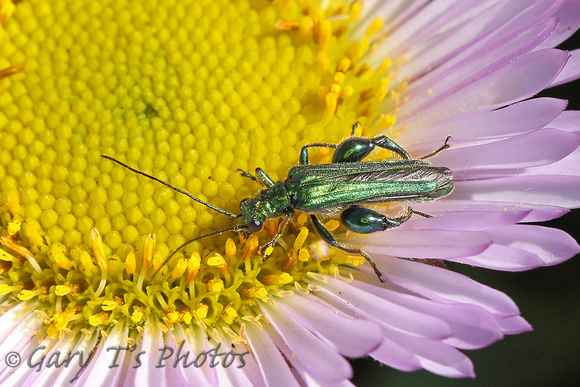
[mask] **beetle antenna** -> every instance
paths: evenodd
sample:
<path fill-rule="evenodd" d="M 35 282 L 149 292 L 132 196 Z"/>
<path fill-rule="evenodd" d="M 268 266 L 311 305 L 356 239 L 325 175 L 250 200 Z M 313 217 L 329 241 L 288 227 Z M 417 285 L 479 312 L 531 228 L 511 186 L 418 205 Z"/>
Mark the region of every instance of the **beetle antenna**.
<path fill-rule="evenodd" d="M 158 182 L 175 191 L 183 194 L 187 196 L 191 199 L 206 206 L 207 207 L 213 210 L 226 215 L 232 218 L 237 218 L 241 216 L 241 214 L 234 214 L 230 212 L 215 207 L 210 204 L 199 199 L 185 191 L 175 187 L 168 183 L 155 177 L 133 168 L 109 156 L 101 155 L 101 157 L 112 161 L 124 167 L 133 172 L 141 175 Z"/>
<path fill-rule="evenodd" d="M 151 278 L 151 282 L 153 280 L 162 267 L 166 265 L 175 254 L 180 250 L 191 243 L 200 239 L 220 234 L 225 232 L 232 231 L 237 231 L 243 229 L 247 229 L 247 226 L 243 225 L 238 225 L 233 227 L 220 230 L 200 236 L 183 243 L 170 254 L 165 260 L 160 267 L 156 270 Z"/>

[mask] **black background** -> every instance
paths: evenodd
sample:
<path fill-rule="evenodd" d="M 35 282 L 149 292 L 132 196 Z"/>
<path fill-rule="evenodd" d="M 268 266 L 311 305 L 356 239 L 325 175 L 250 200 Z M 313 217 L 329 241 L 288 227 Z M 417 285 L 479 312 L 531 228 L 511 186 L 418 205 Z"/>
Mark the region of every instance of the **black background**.
<path fill-rule="evenodd" d="M 522 272 L 503 272 L 471 267 L 464 265 L 448 265 L 450 269 L 463 273 L 478 281 L 508 294 L 518 305 L 522 315 L 533 326 L 534 331 L 507 337 L 489 347 L 473 351 L 463 351 L 474 363 L 476 379 L 449 379 L 423 371 L 408 373 L 397 371 L 370 358 L 351 360 L 354 370 L 353 383 L 358 386 L 384 385 L 400 387 L 405 386 L 522 386 L 559 386 L 578 385 L 580 376 L 580 255 L 559 265 Z M 544 91 L 538 95 L 568 99 L 568 110 L 580 110 L 580 80 Z M 573 210 L 561 218 L 541 224 L 546 226 L 563 229 L 580 242 L 580 210 Z M 578 32 L 558 48 L 570 50 L 580 47 L 580 34 Z"/>

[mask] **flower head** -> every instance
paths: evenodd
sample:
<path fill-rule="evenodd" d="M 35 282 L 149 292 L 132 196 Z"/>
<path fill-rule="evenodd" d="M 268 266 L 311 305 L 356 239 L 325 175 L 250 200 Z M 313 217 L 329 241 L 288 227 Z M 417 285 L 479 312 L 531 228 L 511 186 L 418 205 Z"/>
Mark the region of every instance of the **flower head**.
<path fill-rule="evenodd" d="M 344 384 L 353 375 L 346 357 L 369 356 L 405 372 L 422 368 L 447 377 L 473 376 L 473 365 L 460 349 L 482 348 L 508 335 L 531 329 L 508 296 L 445 268 L 445 260 L 511 272 L 560 263 L 580 251 L 578 244 L 563 231 L 525 223 L 554 219 L 579 204 L 577 112 L 563 112 L 567 102 L 549 98 L 528 99 L 543 89 L 577 77 L 576 56 L 553 48 L 578 28 L 579 10 L 574 1 L 479 2 L 411 1 L 253 1 L 45 2 L 0 0 L 0 245 L 0 292 L 5 313 L 1 317 L 0 344 L 31 363 L 0 372 L 0 382 L 13 383 L 75 382 L 108 385 L 142 381 L 196 384 Z M 418 158 L 433 153 L 451 136 L 450 147 L 424 162 L 455 176 L 437 200 L 383 202 L 367 207 L 402 225 L 363 237 L 341 227 L 339 203 L 315 224 L 303 211 L 287 221 L 277 218 L 270 190 L 260 197 L 258 182 L 284 181 L 304 145 L 314 143 L 340 144 L 356 121 L 363 124 L 352 133 L 369 139 L 384 135 L 397 141 L 360 161 Z M 234 226 L 244 197 L 257 219 L 266 221 L 245 233 L 214 233 Z M 220 210 L 215 210 L 101 156 L 106 155 L 167 183 Z M 333 144 L 308 153 L 311 164 L 330 163 Z M 323 226 L 343 249 L 331 247 L 317 236 Z M 365 254 L 387 282 L 379 282 Z M 66 361 L 76 367 L 49 367 Z M 246 173 L 260 167 L 267 175 Z"/>

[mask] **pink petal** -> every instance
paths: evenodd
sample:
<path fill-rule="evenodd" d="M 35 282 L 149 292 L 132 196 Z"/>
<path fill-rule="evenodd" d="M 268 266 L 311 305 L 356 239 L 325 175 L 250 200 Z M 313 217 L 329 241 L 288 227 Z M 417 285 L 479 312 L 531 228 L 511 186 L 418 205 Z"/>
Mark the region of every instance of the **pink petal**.
<path fill-rule="evenodd" d="M 379 347 L 370 354 L 375 359 L 384 364 L 402 371 L 408 372 L 415 371 L 421 368 L 421 365 L 418 357 L 404 346 L 394 341 L 387 337 L 385 337 Z"/>
<path fill-rule="evenodd" d="M 366 252 L 386 255 L 417 258 L 434 258 L 438 259 L 467 256 L 480 253 L 490 245 L 491 241 L 485 233 L 473 231 L 452 231 L 430 230 L 404 230 L 395 229 L 375 233 L 363 238 L 359 237 L 345 242 L 351 245 L 363 245 Z"/>
<path fill-rule="evenodd" d="M 506 334 L 518 334 L 529 331 L 533 330 L 531 325 L 521 316 L 514 316 L 498 319 L 498 323 L 501 325 L 502 331 Z"/>
<path fill-rule="evenodd" d="M 427 340 L 409 336 L 395 331 L 388 331 L 386 336 L 412 352 L 417 356 L 422 367 L 430 372 L 447 377 L 475 377 L 472 363 L 466 356 L 451 346 L 440 342 Z"/>
<path fill-rule="evenodd" d="M 551 98 L 537 98 L 517 103 L 498 110 L 488 111 L 479 111 L 456 116 L 426 128 L 413 127 L 406 130 L 397 139 L 398 144 L 413 144 L 417 142 L 441 142 L 448 136 L 452 136 L 454 140 L 501 137 L 518 134 L 542 128 L 555 119 L 566 107 L 568 101 Z M 421 150 L 415 150 L 407 145 L 406 150 L 419 154 L 430 153 L 421 143 Z M 549 125 L 554 128 L 561 129 L 557 126 Z M 580 129 L 578 123 L 575 128 Z"/>
<path fill-rule="evenodd" d="M 487 231 L 494 242 L 505 246 L 530 252 L 536 255 L 543 261 L 545 265 L 554 265 L 562 262 L 572 257 L 580 252 L 580 245 L 569 235 L 565 232 L 558 229 L 534 225 L 513 225 Z"/>
<path fill-rule="evenodd" d="M 578 168 L 580 161 L 580 148 L 576 148 L 574 151 L 564 158 L 551 164 L 518 170 L 519 176 L 532 176 L 543 175 L 580 176 L 580 168 Z M 573 135 L 580 135 L 579 133 Z"/>
<path fill-rule="evenodd" d="M 515 176 L 507 178 L 467 181 L 455 181 L 455 189 L 448 197 L 453 200 L 494 201 L 500 203 L 520 203 L 524 205 L 552 205 L 571 208 L 580 207 L 580 200 L 578 193 L 580 189 L 580 176 L 545 175 L 536 176 Z"/>
<path fill-rule="evenodd" d="M 468 264 L 474 266 L 482 267 L 496 270 L 511 271 L 521 271 L 530 269 L 545 265 L 543 261 L 535 254 L 518 249 L 493 244 L 483 252 L 474 256 L 454 259 L 455 262 Z"/>
<path fill-rule="evenodd" d="M 132 353 L 124 350 L 118 352 L 117 363 L 114 362 L 115 348 L 127 348 L 127 344 L 123 339 L 127 337 L 127 330 L 114 327 L 104 342 L 99 345 L 92 359 L 85 370 L 81 373 L 80 378 L 75 382 L 81 386 L 85 385 L 106 386 L 114 386 L 118 385 L 121 379 L 123 365 L 125 361 L 125 356 Z M 114 366 L 115 364 L 120 366 L 110 368 L 110 366 Z"/>
<path fill-rule="evenodd" d="M 272 325 L 284 340 L 293 353 L 300 361 L 304 366 L 309 374 L 319 381 L 325 383 L 339 382 L 352 377 L 352 370 L 348 362 L 333 349 L 299 324 L 294 321 L 288 319 L 286 315 L 280 310 L 264 303 L 260 307 Z"/>
<path fill-rule="evenodd" d="M 479 283 L 466 276 L 444 269 L 426 264 L 398 258 L 382 256 L 375 261 L 383 274 L 389 281 L 418 294 L 441 303 L 450 303 L 457 302 L 476 305 L 480 306 L 489 311 L 500 316 L 512 316 L 519 315 L 519 310 L 513 301 L 504 293 Z"/>
<path fill-rule="evenodd" d="M 523 212 L 529 212 L 521 221 L 524 222 L 537 222 L 550 220 L 562 216 L 570 210 L 561 207 L 541 205 L 525 206 L 520 203 L 508 202 L 499 203 L 495 202 L 456 200 L 449 200 L 445 197 L 444 199 L 432 202 L 414 203 L 412 208 L 433 215 L 439 215 L 448 212 L 458 213 L 463 212 L 471 212 L 476 211 L 481 213 L 492 212 L 501 212 L 505 213 L 516 212 L 516 214 Z M 420 220 L 417 216 L 413 222 Z M 514 215 L 515 218 L 520 215 Z"/>
<path fill-rule="evenodd" d="M 252 323 L 246 325 L 246 332 L 249 344 L 255 357 L 267 385 L 272 386 L 300 386 L 292 374 L 286 362 L 269 336 L 265 331 L 259 328 Z"/>
<path fill-rule="evenodd" d="M 557 117 L 551 122 L 549 126 L 556 129 L 571 132 L 576 132 L 580 131 L 580 111 L 564 111 Z"/>
<path fill-rule="evenodd" d="M 503 337 L 501 329 L 493 315 L 484 309 L 477 306 L 465 304 L 444 304 L 425 299 L 384 288 L 359 281 L 353 281 L 352 285 L 361 289 L 402 306 L 409 308 L 426 315 L 435 317 L 447 323 L 451 329 L 452 335 L 444 340 L 447 344 L 464 349 L 472 349 L 481 348 L 487 346 Z"/>
<path fill-rule="evenodd" d="M 480 145 L 458 144 L 434 158 L 432 164 L 438 166 L 444 165 L 454 171 L 492 168 L 497 169 L 506 168 L 510 169 L 531 167 L 553 163 L 565 157 L 577 148 L 580 143 L 580 138 L 573 134 L 552 129 L 543 129 L 511 137 L 507 139 Z M 550 144 L 549 148 L 546 144 Z"/>
<path fill-rule="evenodd" d="M 215 367 L 218 376 L 219 384 L 222 385 L 255 387 L 265 387 L 259 368 L 251 354 L 243 355 L 243 362 L 242 364 L 237 356 L 231 365 L 227 367 L 221 364 Z M 229 349 L 230 345 L 225 339 L 221 343 L 221 348 Z M 252 374 L 256 375 L 252 379 L 248 376 Z M 198 386 L 196 382 L 187 384 Z M 246 352 L 243 348 L 240 352 Z M 222 362 L 224 359 L 222 356 Z"/>
<path fill-rule="evenodd" d="M 568 54 L 562 51 L 554 50 L 542 50 L 525 55 L 506 66 L 483 78 L 478 80 L 459 90 L 453 90 L 444 98 L 437 98 L 411 112 L 397 116 L 403 126 L 428 126 L 447 118 L 464 113 L 477 110 L 495 108 L 513 103 L 532 96 L 546 87 L 553 81 L 564 66 L 568 58 Z"/>
<path fill-rule="evenodd" d="M 382 336 L 380 328 L 375 324 L 367 320 L 360 319 L 356 319 L 341 313 L 335 308 L 316 297 L 309 295 L 298 294 L 291 297 L 284 297 L 279 299 L 279 303 L 286 305 L 308 322 L 315 330 L 320 335 L 326 338 L 336 347 L 338 352 L 347 357 L 360 357 L 364 356 L 374 349 L 380 344 Z"/>
<path fill-rule="evenodd" d="M 570 52 L 570 59 L 562 71 L 558 75 L 550 86 L 555 86 L 570 82 L 580 78 L 580 49 L 577 49 Z"/>
<path fill-rule="evenodd" d="M 100 337 L 99 333 L 95 332 L 87 341 L 86 338 L 80 338 L 74 347 L 75 348 L 70 349 L 71 353 L 70 363 L 65 367 L 60 367 L 56 373 L 57 376 L 48 379 L 46 384 L 51 383 L 56 386 L 63 385 L 70 385 L 78 381 L 83 371 L 84 371 L 83 366 L 87 364 L 91 359 L 91 353 L 93 349 Z M 61 354 L 67 353 L 61 350 Z M 41 383 L 38 379 L 35 383 Z"/>
<path fill-rule="evenodd" d="M 405 56 L 413 59 L 409 61 L 421 71 L 414 74 L 404 73 L 411 78 L 411 88 L 416 78 L 422 79 L 438 75 L 470 57 L 469 61 L 480 61 L 479 58 L 501 45 L 509 45 L 510 40 L 526 34 L 528 30 L 546 21 L 559 5 L 550 0 L 538 1 L 533 3 L 523 0 L 506 2 L 481 2 L 481 10 L 474 5 L 470 7 L 475 11 L 468 17 L 456 22 L 463 22 L 463 29 L 457 30 L 450 28 L 436 34 L 427 34 L 428 39 L 409 47 L 410 51 Z M 434 47 L 439 48 L 439 59 L 423 60 L 419 57 L 414 57 L 416 53 L 428 52 Z M 448 47 L 438 47 L 437 40 L 444 44 L 449 41 Z M 534 37 L 528 37 L 526 41 L 533 41 Z M 543 39 L 539 39 L 532 47 L 539 43 Z M 405 42 L 404 50 L 410 43 Z M 437 50 L 432 55 L 437 56 Z M 490 62 L 489 59 L 481 62 Z M 490 3 L 492 6 L 486 9 Z"/>
<path fill-rule="evenodd" d="M 499 211 L 499 207 L 497 211 L 458 211 L 454 212 L 451 210 L 447 212 L 427 211 L 433 217 L 429 218 L 424 218 L 416 216 L 398 227 L 398 230 L 424 230 L 469 231 L 482 231 L 494 227 L 499 227 L 505 225 L 510 225 L 518 222 L 525 218 L 532 210 L 526 209 L 516 209 L 508 211 Z"/>
<path fill-rule="evenodd" d="M 544 48 L 555 47 L 570 37 L 580 26 L 580 3 L 576 0 L 566 0 L 564 3 L 551 17 L 559 21 L 557 28 L 552 34 L 539 48 Z"/>
<path fill-rule="evenodd" d="M 422 105 L 426 100 L 443 96 L 449 94 L 453 90 L 457 90 L 478 79 L 482 78 L 507 65 L 523 55 L 528 53 L 549 36 L 556 26 L 556 21 L 551 21 L 533 25 L 521 31 L 515 31 L 509 36 L 487 42 L 490 39 L 484 39 L 483 42 L 473 43 L 452 60 L 453 65 L 446 63 L 412 83 L 406 93 L 416 106 Z M 453 42 L 454 38 L 441 40 L 441 45 L 445 45 Z M 467 31 L 473 26 L 469 23 L 464 27 Z M 434 49 L 432 46 L 423 51 L 428 53 Z M 460 31 L 458 35 L 467 35 L 465 31 Z M 419 60 L 412 60 L 414 64 L 422 62 Z"/>
<path fill-rule="evenodd" d="M 164 363 L 168 372 L 168 379 L 177 378 L 174 373 L 178 374 L 180 379 L 186 384 L 193 384 L 201 386 L 212 386 L 217 384 L 216 373 L 218 367 L 212 368 L 209 367 L 209 361 L 207 361 L 200 367 L 196 366 L 193 362 L 198 355 L 205 351 L 209 350 L 207 340 L 200 336 L 200 331 L 197 327 L 190 330 L 193 337 L 193 347 L 185 336 L 183 329 L 180 325 L 176 324 L 171 332 L 167 336 L 167 345 L 174 350 L 173 356 Z M 183 360 L 178 361 L 176 368 L 174 362 L 180 356 Z M 181 352 L 178 350 L 182 344 Z M 183 366 L 193 364 L 188 367 Z"/>
<path fill-rule="evenodd" d="M 324 276 L 326 282 L 316 281 L 315 284 L 320 287 L 323 292 L 366 317 L 372 321 L 378 321 L 384 326 L 388 326 L 409 334 L 427 338 L 440 339 L 448 337 L 451 333 L 447 324 L 435 318 L 430 317 L 393 303 L 332 277 Z"/>
<path fill-rule="evenodd" d="M 153 332 L 147 332 L 143 335 L 141 343 L 137 343 L 137 348 L 131 358 L 124 381 L 122 382 L 124 386 L 140 386 L 152 384 L 157 387 L 163 387 L 167 385 L 166 370 L 163 368 L 156 368 L 160 351 L 164 346 L 162 337 L 162 333 L 160 329 L 154 329 Z M 140 352 L 144 352 L 138 358 L 141 362 L 141 366 L 136 368 L 133 366 L 138 364 L 137 357 Z"/>

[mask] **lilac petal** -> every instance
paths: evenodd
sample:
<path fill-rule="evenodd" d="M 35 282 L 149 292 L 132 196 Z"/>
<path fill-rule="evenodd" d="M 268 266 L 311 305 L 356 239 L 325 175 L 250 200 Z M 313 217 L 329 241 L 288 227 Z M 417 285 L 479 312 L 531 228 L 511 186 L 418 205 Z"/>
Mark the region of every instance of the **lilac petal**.
<path fill-rule="evenodd" d="M 141 343 L 137 343 L 137 347 L 127 369 L 123 385 L 128 386 L 140 386 L 152 384 L 157 387 L 163 387 L 167 386 L 166 370 L 163 368 L 156 368 L 161 349 L 164 347 L 161 330 L 157 328 L 150 332 L 144 332 Z M 136 355 L 143 352 L 139 359 L 141 362 L 141 366 L 134 368 L 137 362 Z"/>
<path fill-rule="evenodd" d="M 559 21 L 557 28 L 552 34 L 539 48 L 544 48 L 555 47 L 566 40 L 569 37 L 580 27 L 580 3 L 576 0 L 565 0 L 563 4 L 551 17 Z"/>
<path fill-rule="evenodd" d="M 453 5 L 448 2 L 431 2 L 413 15 L 412 19 L 397 28 L 389 38 L 389 43 L 379 47 L 380 52 L 376 55 L 383 58 L 393 54 L 388 52 L 390 48 L 398 48 L 403 49 L 409 46 L 418 40 L 422 36 L 428 35 L 433 33 L 438 24 L 437 20 L 445 16 L 445 12 L 449 12 Z"/>
<path fill-rule="evenodd" d="M 36 372 L 36 368 L 29 367 L 28 365 L 21 364 L 20 366 L 9 370 L 9 371 L 2 380 L 2 386 L 35 386 L 34 382 L 40 374 L 40 372 Z M 50 341 L 45 339 L 40 345 L 37 339 L 33 338 L 20 354 L 21 359 L 30 359 L 34 351 L 41 346 L 47 347 L 51 345 Z M 32 358 L 33 365 L 37 362 L 46 351 L 37 350 Z M 24 333 L 29 334 L 30 332 Z"/>
<path fill-rule="evenodd" d="M 278 309 L 264 303 L 260 307 L 270 322 L 287 344 L 294 354 L 304 366 L 309 374 L 319 381 L 329 383 L 339 382 L 352 377 L 352 370 L 348 362 L 332 348 L 303 327 L 291 320 Z"/>
<path fill-rule="evenodd" d="M 405 16 L 413 13 L 424 5 L 429 0 L 417 0 L 413 1 L 403 0 L 392 0 L 387 2 L 372 0 L 366 2 L 362 8 L 362 14 L 360 19 L 360 23 L 356 24 L 356 29 L 353 33 L 353 41 L 357 41 L 363 38 L 367 28 L 372 21 L 379 17 L 384 23 L 392 28 L 396 28 L 400 23 L 401 20 L 405 21 Z"/>
<path fill-rule="evenodd" d="M 361 289 L 385 299 L 429 316 L 433 316 L 447 323 L 451 329 L 452 335 L 444 340 L 446 343 L 462 349 L 471 349 L 482 348 L 489 345 L 503 337 L 500 327 L 492 314 L 480 307 L 466 304 L 451 304 L 441 303 L 417 297 L 359 281 L 353 281 L 353 285 Z"/>
<path fill-rule="evenodd" d="M 0 353 L 4 356 L 12 351 L 17 352 L 21 357 L 21 359 L 29 359 L 33 351 L 39 347 L 37 336 L 31 336 L 29 332 L 34 332 L 40 328 L 42 323 L 30 312 L 26 313 L 27 306 L 21 303 L 7 310 L 0 318 L 1 341 L 0 348 Z M 35 371 L 26 366 L 21 366 L 16 369 L 7 366 L 6 360 L 0 363 L 0 385 L 20 385 L 26 378 L 29 373 Z M 7 382 L 8 380 L 12 383 Z"/>
<path fill-rule="evenodd" d="M 570 52 L 570 59 L 560 74 L 556 78 L 550 86 L 555 86 L 570 82 L 580 78 L 580 49 L 577 49 Z"/>
<path fill-rule="evenodd" d="M 515 303 L 505 294 L 475 281 L 466 276 L 441 268 L 409 260 L 383 256 L 375 262 L 383 274 L 389 281 L 427 298 L 443 303 L 457 302 L 476 305 L 480 306 L 489 311 L 500 316 L 512 316 L 519 315 L 519 311 Z"/>
<path fill-rule="evenodd" d="M 409 334 L 432 339 L 442 339 L 450 336 L 451 332 L 447 324 L 435 318 L 417 312 L 396 304 L 360 289 L 352 285 L 335 278 L 324 276 L 326 282 L 316 281 L 315 284 L 320 287 L 322 291 L 373 321 L 378 321 L 383 325 Z"/>
<path fill-rule="evenodd" d="M 449 199 L 455 200 L 496 201 L 500 203 L 509 202 L 521 203 L 525 205 L 534 204 L 546 204 L 572 208 L 580 207 L 580 199 L 577 194 L 580 190 L 580 176 L 541 175 L 537 176 L 515 176 L 508 178 L 502 178 L 472 181 L 456 181 L 454 191 L 449 195 Z"/>
<path fill-rule="evenodd" d="M 577 148 L 580 143 L 580 138 L 574 134 L 552 129 L 542 129 L 533 132 L 511 137 L 507 139 L 481 145 L 472 146 L 459 144 L 440 154 L 432 161 L 433 165 L 438 166 L 444 165 L 454 171 L 492 168 L 496 169 L 507 168 L 525 168 L 553 163 L 565 157 Z"/>
<path fill-rule="evenodd" d="M 354 383 L 353 385 L 349 380 L 344 380 L 337 383 L 327 384 L 321 384 L 317 381 L 313 379 L 310 375 L 305 373 L 304 376 L 305 385 L 307 386 L 318 387 L 318 386 L 323 387 L 355 387 Z"/>
<path fill-rule="evenodd" d="M 379 2 L 386 11 L 390 11 L 395 16 L 394 20 L 390 21 L 391 30 L 396 30 L 403 24 L 408 21 L 420 10 L 427 4 L 431 2 L 430 0 L 416 0 L 412 1 L 404 0 L 394 0 L 390 2 L 380 1 Z M 383 11 L 378 14 L 371 14 L 370 17 L 376 17 L 382 14 L 386 14 Z M 383 20 L 387 22 L 392 18 L 390 17 Z"/>
<path fill-rule="evenodd" d="M 574 239 L 564 231 L 558 229 L 534 225 L 513 225 L 487 231 L 494 242 L 505 246 L 530 252 L 536 255 L 547 265 L 554 265 L 562 262 L 572 257 L 580 252 L 580 247 Z"/>
<path fill-rule="evenodd" d="M 356 319 L 341 313 L 330 305 L 319 299 L 310 295 L 306 295 L 299 294 L 291 297 L 284 297 L 278 301 L 289 307 L 312 325 L 316 332 L 327 339 L 337 348 L 338 352 L 347 357 L 360 357 L 364 356 L 374 349 L 380 344 L 382 335 L 379 327 L 375 324 L 367 320 Z"/>
<path fill-rule="evenodd" d="M 170 376 L 169 373 L 177 373 L 184 384 L 200 386 L 214 386 L 217 382 L 215 372 L 217 367 L 210 369 L 208 362 L 204 363 L 200 368 L 194 365 L 185 368 L 183 364 L 190 364 L 201 352 L 209 349 L 207 342 L 200 334 L 199 329 L 195 328 L 190 330 L 194 339 L 194 345 L 192 346 L 185 336 L 183 329 L 180 325 L 176 324 L 170 334 L 167 335 L 167 345 L 176 351 L 172 357 L 165 362 L 168 373 L 168 379 L 177 378 L 177 376 Z M 176 368 L 174 362 L 178 356 L 187 356 L 181 362 L 180 360 Z M 182 344 L 183 346 L 179 353 L 179 349 Z M 168 384 L 173 386 L 173 383 Z"/>
<path fill-rule="evenodd" d="M 2 346 L 6 338 L 11 339 L 11 332 L 16 329 L 17 330 L 20 321 L 26 321 L 28 324 L 35 319 L 30 316 L 27 316 L 26 310 L 23 304 L 18 304 L 13 307 L 6 310 L 0 317 L 0 342 Z M 28 318 L 25 318 L 26 315 Z"/>
<path fill-rule="evenodd" d="M 68 366 L 59 368 L 56 373 L 56 377 L 50 378 L 47 380 L 48 384 L 59 386 L 69 385 L 79 380 L 79 378 L 83 371 L 83 365 L 91 360 L 91 353 L 93 349 L 100 337 L 99 332 L 94 332 L 92 336 L 87 340 L 82 337 L 72 350 L 71 360 Z M 41 383 L 38 379 L 35 383 Z"/>
<path fill-rule="evenodd" d="M 430 230 L 402 230 L 394 229 L 372 234 L 364 238 L 357 237 L 352 241 L 344 241 L 348 244 L 359 245 L 364 245 L 365 252 L 387 255 L 417 258 L 434 258 L 441 259 L 467 256 L 477 254 L 486 249 L 492 243 L 486 233 L 471 231 L 452 231 Z"/>
<path fill-rule="evenodd" d="M 564 131 L 572 132 L 576 132 L 580 131 L 580 111 L 564 111 L 551 122 L 549 126 L 556 129 Z"/>
<path fill-rule="evenodd" d="M 466 58 L 459 61 L 455 57 L 453 62 L 457 62 L 453 66 L 445 65 L 438 68 L 412 83 L 406 93 L 416 106 L 422 105 L 427 99 L 439 98 L 461 88 L 474 81 L 490 74 L 500 68 L 507 65 L 523 55 L 528 53 L 549 36 L 556 26 L 556 21 L 550 21 L 534 25 L 522 31 L 513 31 L 512 35 L 491 41 L 491 43 L 487 43 L 487 39 L 484 40 L 485 44 L 474 44 L 458 55 Z M 434 44 L 423 50 L 420 57 L 427 55 L 440 45 Z M 453 44 L 453 40 L 461 39 L 457 37 L 450 39 L 442 38 L 441 45 Z M 464 30 L 468 30 L 472 27 L 472 23 L 468 23 L 464 26 Z M 413 63 L 420 63 L 422 60 L 413 60 Z M 460 31 L 459 34 L 466 35 L 465 31 Z M 439 54 L 436 50 L 435 55 Z M 425 92 L 428 89 L 430 93 Z"/>
<path fill-rule="evenodd" d="M 499 245 L 493 244 L 487 249 L 478 255 L 468 257 L 455 259 L 454 262 L 463 263 L 475 266 L 497 270 L 510 271 L 520 271 L 527 270 L 545 265 L 545 263 L 535 254 L 519 249 L 511 248 Z"/>
<path fill-rule="evenodd" d="M 405 57 L 410 58 L 411 64 L 416 66 L 420 71 L 414 74 L 403 73 L 411 78 L 411 90 L 417 78 L 420 83 L 434 79 L 440 78 L 443 73 L 449 73 L 453 67 L 461 70 L 461 63 L 490 63 L 503 56 L 499 53 L 491 58 L 484 56 L 496 49 L 509 48 L 513 41 L 523 37 L 523 41 L 531 43 L 530 49 L 534 47 L 546 37 L 545 33 L 538 32 L 530 34 L 530 29 L 538 29 L 537 24 L 543 24 L 559 5 L 550 0 L 538 1 L 531 3 L 525 0 L 513 0 L 509 2 L 498 2 L 488 9 L 481 9 L 470 18 L 465 20 L 460 31 L 450 28 L 436 34 L 430 34 L 428 39 L 409 47 L 409 53 L 405 53 Z M 420 60 L 426 51 L 428 55 L 434 46 L 439 51 L 433 50 L 433 56 L 439 55 L 440 59 Z M 453 51 L 445 47 L 439 47 L 436 41 L 441 41 L 443 45 L 449 40 L 449 46 Z M 511 49 L 512 53 L 517 51 L 516 47 Z M 536 39 L 539 34 L 544 36 Z M 423 87 L 424 92 L 429 88 Z M 419 53 L 418 58 L 414 53 Z M 528 52 L 524 50 L 522 54 Z M 472 74 L 476 73 L 475 69 Z"/>
<path fill-rule="evenodd" d="M 410 128 L 404 131 L 397 139 L 398 144 L 413 144 L 418 142 L 441 141 L 448 136 L 452 136 L 454 140 L 484 138 L 491 138 L 518 134 L 542 128 L 555 119 L 566 107 L 568 101 L 551 98 L 537 98 L 517 103 L 498 110 L 469 113 L 454 117 L 426 128 Z M 407 147 L 407 151 L 413 151 L 412 147 Z M 558 130 L 557 126 L 550 125 Z"/>
<path fill-rule="evenodd" d="M 554 163 L 536 167 L 517 170 L 514 173 L 521 176 L 552 175 L 580 176 L 580 168 L 578 168 L 580 161 L 580 148 L 578 148 L 564 158 Z M 574 135 L 580 135 L 579 133 Z"/>
<path fill-rule="evenodd" d="M 446 118 L 467 112 L 504 106 L 523 99 L 531 97 L 552 83 L 567 61 L 569 55 L 565 52 L 556 50 L 543 50 L 530 53 L 499 69 L 493 73 L 472 83 L 460 90 L 455 90 L 441 99 L 435 99 L 411 112 L 404 114 L 400 117 L 402 124 L 410 127 L 431 125 Z"/>
<path fill-rule="evenodd" d="M 296 376 L 297 380 L 303 385 L 312 386 L 328 387 L 339 386 L 351 386 L 352 384 L 346 379 L 336 382 L 327 383 L 316 379 L 310 374 L 308 373 L 308 369 L 301 360 L 297 357 L 284 340 L 272 327 L 271 325 L 267 325 L 263 328 L 272 338 L 277 347 L 293 368 L 293 372 Z"/>
<path fill-rule="evenodd" d="M 227 367 L 221 365 L 215 367 L 217 372 L 220 385 L 254 387 L 266 387 L 262 378 L 258 367 L 253 357 L 249 353 L 243 357 L 244 363 L 241 363 L 237 357 L 231 365 Z M 224 339 L 221 343 L 221 348 L 230 348 L 230 344 Z M 250 379 L 248 375 L 253 373 L 257 373 L 256 377 Z M 199 385 L 196 383 L 190 384 L 187 385 Z"/>
<path fill-rule="evenodd" d="M 418 357 L 412 352 L 400 344 L 387 337 L 385 337 L 379 347 L 370 354 L 375 359 L 382 363 L 399 370 L 407 372 L 415 371 L 421 368 L 421 365 Z"/>
<path fill-rule="evenodd" d="M 21 359 L 27 359 L 38 346 L 38 341 L 36 336 L 32 337 L 27 335 L 17 336 L 15 335 L 12 337 L 14 341 L 12 346 L 4 348 L 0 348 L 1 352 L 5 356 L 12 351 L 16 352 L 21 355 Z M 15 375 L 14 377 L 15 371 L 12 367 L 9 367 L 4 363 L 1 368 L 0 377 L 0 383 L 2 386 L 9 385 L 19 385 L 7 383 L 7 380 L 16 380 Z M 25 369 L 20 372 L 26 371 Z M 26 379 L 24 378 L 20 380 Z"/>
<path fill-rule="evenodd" d="M 386 336 L 416 354 L 422 367 L 430 372 L 447 377 L 475 377 L 472 363 L 466 356 L 456 349 L 447 344 L 436 341 L 432 341 L 409 336 L 395 331 L 388 331 Z"/>
<path fill-rule="evenodd" d="M 62 361 L 62 356 L 63 356 L 73 350 L 73 345 L 69 342 L 59 341 L 55 343 L 53 339 L 49 338 L 42 344 L 49 348 L 46 350 L 37 352 L 35 358 L 36 362 L 40 360 L 40 356 L 37 356 L 41 353 L 46 355 L 45 361 L 43 366 L 41 372 L 35 372 L 29 376 L 23 384 L 23 385 L 40 386 L 52 385 L 55 381 L 61 372 L 60 368 L 55 366 L 51 367 L 46 366 L 50 358 L 53 361 L 58 360 Z M 46 341 L 52 342 L 49 345 Z M 71 367 L 75 367 L 75 365 L 71 365 Z M 74 376 L 70 376 L 71 380 Z M 25 366 L 23 363 L 21 367 Z"/>
<path fill-rule="evenodd" d="M 127 333 L 126 329 L 121 330 L 115 326 L 104 341 L 98 346 L 92 359 L 77 381 L 78 385 L 115 386 L 119 384 L 122 373 L 120 370 L 124 363 L 125 357 L 129 351 L 119 351 L 117 363 L 121 367 L 111 369 L 110 366 L 114 364 L 114 350 L 107 350 L 111 348 L 126 348 L 127 344 L 123 339 L 127 337 Z"/>
<path fill-rule="evenodd" d="M 518 334 L 529 331 L 533 330 L 532 326 L 521 316 L 511 316 L 513 317 L 501 318 L 497 320 L 500 325 L 504 334 Z"/>
<path fill-rule="evenodd" d="M 454 211 L 451 209 L 447 212 L 436 212 L 425 210 L 433 217 L 429 218 L 425 218 L 417 216 L 399 226 L 397 230 L 416 230 L 420 229 L 424 230 L 469 231 L 482 231 L 490 228 L 513 224 L 518 222 L 525 218 L 532 210 L 519 208 L 508 211 L 500 211 L 499 207 L 497 211 Z"/>
<path fill-rule="evenodd" d="M 462 212 L 470 212 L 477 211 L 481 213 L 492 212 L 500 212 L 507 213 L 515 211 L 516 213 L 525 212 L 529 213 L 520 221 L 525 222 L 536 222 L 545 221 L 560 217 L 570 210 L 561 207 L 541 205 L 525 206 L 517 203 L 503 202 L 500 204 L 496 202 L 473 201 L 457 200 L 449 200 L 445 199 L 432 202 L 417 203 L 413 204 L 413 209 L 428 213 L 434 215 L 443 214 L 447 212 L 451 212 L 455 213 Z"/>
<path fill-rule="evenodd" d="M 246 325 L 246 332 L 249 344 L 259 366 L 267 386 L 294 386 L 299 387 L 298 383 L 292 374 L 289 367 L 270 337 L 266 332 L 252 323 Z"/>

